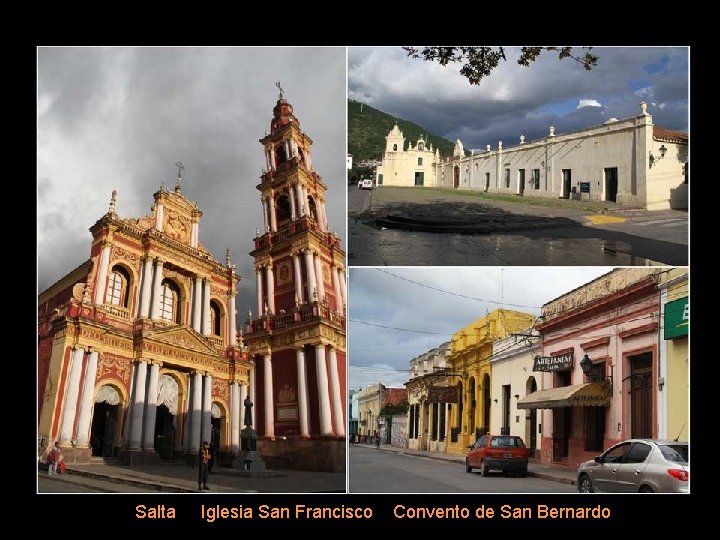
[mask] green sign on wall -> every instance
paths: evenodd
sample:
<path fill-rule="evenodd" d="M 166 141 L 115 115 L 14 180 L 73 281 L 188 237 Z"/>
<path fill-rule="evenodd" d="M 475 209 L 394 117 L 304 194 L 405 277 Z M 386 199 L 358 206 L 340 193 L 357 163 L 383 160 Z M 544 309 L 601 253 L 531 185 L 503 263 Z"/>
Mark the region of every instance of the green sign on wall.
<path fill-rule="evenodd" d="M 665 305 L 664 322 L 664 337 L 666 340 L 688 335 L 689 325 L 689 311 L 688 296 L 671 302 L 669 302 Z"/>

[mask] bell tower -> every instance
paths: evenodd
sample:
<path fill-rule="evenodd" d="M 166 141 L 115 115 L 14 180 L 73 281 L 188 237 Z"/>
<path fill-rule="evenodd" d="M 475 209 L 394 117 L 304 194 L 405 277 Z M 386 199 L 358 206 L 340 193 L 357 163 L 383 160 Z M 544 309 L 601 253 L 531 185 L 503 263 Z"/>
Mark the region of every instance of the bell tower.
<path fill-rule="evenodd" d="M 346 386 L 346 301 L 345 254 L 336 235 L 330 231 L 326 211 L 326 186 L 312 164 L 312 140 L 301 129 L 293 109 L 278 82 L 279 93 L 268 134 L 260 140 L 266 159 L 266 166 L 256 187 L 259 191 L 264 231 L 256 231 L 252 255 L 255 261 L 256 297 L 256 316 L 249 310 L 245 337 L 249 353 L 254 362 L 253 384 L 256 413 L 255 426 L 260 438 L 258 448 L 263 457 L 272 461 L 283 460 L 283 466 L 331 471 L 345 470 Z"/>

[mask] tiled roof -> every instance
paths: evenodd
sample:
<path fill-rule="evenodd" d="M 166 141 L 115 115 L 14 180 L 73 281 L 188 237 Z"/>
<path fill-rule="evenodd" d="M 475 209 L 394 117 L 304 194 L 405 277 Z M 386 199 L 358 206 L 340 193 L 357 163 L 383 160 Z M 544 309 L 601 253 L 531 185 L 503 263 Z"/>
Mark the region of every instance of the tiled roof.
<path fill-rule="evenodd" d="M 668 142 L 687 143 L 688 141 L 688 133 L 683 131 L 675 130 L 658 126 L 653 126 L 653 135 L 654 139 Z"/>

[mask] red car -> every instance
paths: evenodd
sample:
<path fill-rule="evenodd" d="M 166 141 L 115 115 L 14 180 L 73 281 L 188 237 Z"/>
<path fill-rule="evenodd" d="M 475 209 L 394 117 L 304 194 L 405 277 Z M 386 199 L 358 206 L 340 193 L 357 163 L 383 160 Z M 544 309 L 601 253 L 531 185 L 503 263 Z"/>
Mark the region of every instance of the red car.
<path fill-rule="evenodd" d="M 490 470 L 495 469 L 517 472 L 523 477 L 527 475 L 528 459 L 528 450 L 520 437 L 507 435 L 488 435 L 480 437 L 470 448 L 465 460 L 466 472 L 470 473 L 475 468 L 480 468 L 482 476 L 487 476 Z"/>

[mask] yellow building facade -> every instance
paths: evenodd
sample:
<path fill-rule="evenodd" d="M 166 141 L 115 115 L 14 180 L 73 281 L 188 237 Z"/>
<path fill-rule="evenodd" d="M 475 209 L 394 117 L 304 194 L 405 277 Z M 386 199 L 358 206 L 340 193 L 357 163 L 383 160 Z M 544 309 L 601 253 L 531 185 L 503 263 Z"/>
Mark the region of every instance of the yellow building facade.
<path fill-rule="evenodd" d="M 439 159 L 437 148 L 433 154 L 432 146 L 428 147 L 426 142 L 422 137 L 414 144 L 410 141 L 405 149 L 405 138 L 397 123 L 386 137 L 386 147 L 381 165 L 377 167 L 376 185 L 381 186 L 432 186 L 436 184 L 435 180 L 434 165 Z"/>
<path fill-rule="evenodd" d="M 689 428 L 689 294 L 687 268 L 675 268 L 662 275 L 658 288 L 660 292 L 661 316 L 662 325 L 659 367 L 658 395 L 659 437 L 686 441 L 690 441 Z"/>
<path fill-rule="evenodd" d="M 464 454 L 470 444 L 474 443 L 478 436 L 487 432 L 490 425 L 490 413 L 492 405 L 491 382 L 491 358 L 493 351 L 493 342 L 533 325 L 535 318 L 532 314 L 504 309 L 496 309 L 463 328 L 453 335 L 451 343 L 452 351 L 447 360 L 450 374 L 460 379 L 457 385 L 458 402 L 451 407 L 449 434 L 447 438 L 447 453 Z"/>

